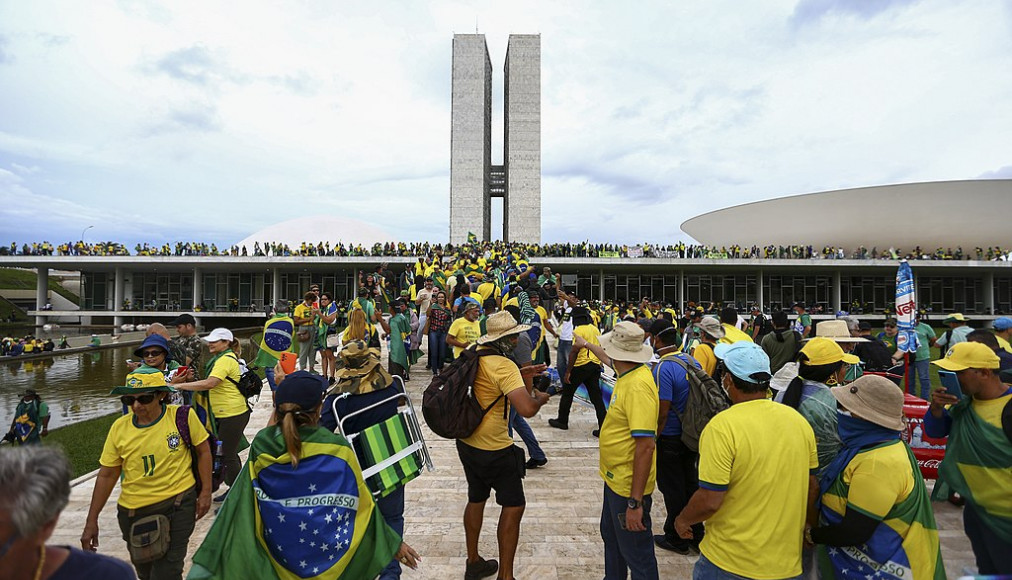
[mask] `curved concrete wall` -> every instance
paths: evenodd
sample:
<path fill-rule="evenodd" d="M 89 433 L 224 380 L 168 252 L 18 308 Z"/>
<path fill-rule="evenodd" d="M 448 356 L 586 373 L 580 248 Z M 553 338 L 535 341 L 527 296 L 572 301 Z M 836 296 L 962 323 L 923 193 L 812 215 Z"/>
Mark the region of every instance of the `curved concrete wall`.
<path fill-rule="evenodd" d="M 926 251 L 932 251 L 937 247 L 961 247 L 971 253 L 974 247 L 1009 246 L 1012 229 L 1012 180 L 977 180 L 918 183 L 878 186 L 807 194 L 745 204 L 711 212 L 689 219 L 680 228 L 702 244 L 721 246 L 736 244 L 747 246 L 810 244 L 819 248 L 829 245 L 843 247 L 849 253 L 860 245 L 887 250 L 890 246 L 908 251 L 919 245 Z"/>

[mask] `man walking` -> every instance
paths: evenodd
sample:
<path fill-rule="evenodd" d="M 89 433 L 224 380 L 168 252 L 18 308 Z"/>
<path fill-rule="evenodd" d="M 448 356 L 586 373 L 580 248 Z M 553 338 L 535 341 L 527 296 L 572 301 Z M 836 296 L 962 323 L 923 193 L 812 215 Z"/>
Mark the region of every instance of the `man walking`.
<path fill-rule="evenodd" d="M 934 438 L 949 437 L 935 490 L 936 495 L 945 494 L 939 489 L 947 487 L 965 499 L 963 525 L 975 556 L 979 575 L 1012 574 L 1012 497 L 1008 492 L 1012 487 L 1012 445 L 1008 415 L 1012 414 L 1012 388 L 1002 382 L 999 373 L 1000 359 L 989 346 L 976 342 L 960 342 L 951 347 L 945 358 L 932 362 L 941 368 L 955 373 L 966 398 L 960 399 L 942 389 L 933 391 L 929 411 L 924 417 L 925 433 Z"/>
<path fill-rule="evenodd" d="M 935 344 L 941 351 L 943 355 L 952 347 L 956 344 L 966 341 L 966 337 L 973 329 L 967 325 L 968 319 L 961 313 L 953 313 L 942 321 L 950 328 L 940 337 L 936 339 Z"/>
<path fill-rule="evenodd" d="M 468 485 L 468 502 L 464 511 L 464 522 L 467 556 L 464 580 L 475 580 L 493 575 L 498 571 L 500 580 L 512 580 L 514 560 L 519 539 L 520 523 L 525 509 L 523 451 L 514 445 L 509 433 L 504 408 L 507 398 L 510 407 L 523 417 L 533 417 L 549 398 L 547 394 L 540 392 L 531 393 L 526 389 L 521 369 L 508 357 L 516 347 L 519 333 L 528 330 L 527 325 L 519 325 L 509 312 L 501 311 L 488 318 L 488 333 L 477 340 L 480 357 L 474 381 L 474 396 L 482 407 L 488 410 L 478 427 L 469 437 L 457 440 L 456 446 Z M 485 560 L 479 555 L 478 546 L 485 505 L 493 488 L 496 492 L 496 502 L 502 507 L 497 532 L 501 565 L 494 560 Z M 538 367 L 524 367 L 533 371 Z"/>
<path fill-rule="evenodd" d="M 713 417 L 702 432 L 699 444 L 699 489 L 675 520 L 676 531 L 685 540 L 693 537 L 692 525 L 706 521 L 706 534 L 700 546 L 701 554 L 692 576 L 697 579 L 748 578 L 799 578 L 802 572 L 802 548 L 805 526 L 818 491 L 818 481 L 810 473 L 818 464 L 814 434 L 807 421 L 793 409 L 767 399 L 770 377 L 769 358 L 758 345 L 750 342 L 717 345 L 716 353 L 726 368 L 721 380 L 732 402 L 731 407 Z"/>
<path fill-rule="evenodd" d="M 650 523 L 651 496 L 656 482 L 655 443 L 659 406 L 657 390 L 649 368 L 644 364 L 653 357 L 652 348 L 644 344 L 645 334 L 641 327 L 632 322 L 625 321 L 617 323 L 614 330 L 600 338 L 600 346 L 590 345 L 578 335 L 574 335 L 574 348 L 587 346 L 603 363 L 612 365 L 618 377 L 614 389 L 609 410 L 600 431 L 600 449 L 599 472 L 605 484 L 600 527 L 604 544 L 605 580 L 624 580 L 630 572 L 632 580 L 655 580 L 659 578 Z"/>

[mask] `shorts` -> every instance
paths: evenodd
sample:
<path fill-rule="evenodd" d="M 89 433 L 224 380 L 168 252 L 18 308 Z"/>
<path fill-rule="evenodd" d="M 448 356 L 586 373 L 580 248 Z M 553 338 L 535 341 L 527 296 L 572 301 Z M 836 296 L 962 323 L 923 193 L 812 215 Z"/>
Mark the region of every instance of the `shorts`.
<path fill-rule="evenodd" d="M 473 503 L 483 503 L 489 498 L 492 488 L 496 493 L 496 504 L 505 507 L 523 507 L 526 503 L 522 481 L 525 475 L 525 452 L 515 444 L 500 450 L 490 451 L 474 448 L 457 439 L 456 444 L 459 458 L 463 467 L 468 485 L 468 502 Z"/>

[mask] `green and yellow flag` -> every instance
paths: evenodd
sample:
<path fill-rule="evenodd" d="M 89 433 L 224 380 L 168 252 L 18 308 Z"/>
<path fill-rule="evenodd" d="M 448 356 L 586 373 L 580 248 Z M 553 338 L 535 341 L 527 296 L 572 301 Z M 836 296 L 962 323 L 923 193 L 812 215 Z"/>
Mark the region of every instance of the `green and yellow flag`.
<path fill-rule="evenodd" d="M 401 538 L 386 525 L 362 478 L 354 452 L 343 438 L 322 428 L 308 427 L 301 428 L 302 456 L 296 469 L 292 467 L 279 427 L 271 426 L 260 431 L 252 443 L 249 458 L 203 543 L 194 555 L 188 579 L 274 578 L 285 580 L 361 579 L 374 578 L 392 559 L 400 545 Z"/>

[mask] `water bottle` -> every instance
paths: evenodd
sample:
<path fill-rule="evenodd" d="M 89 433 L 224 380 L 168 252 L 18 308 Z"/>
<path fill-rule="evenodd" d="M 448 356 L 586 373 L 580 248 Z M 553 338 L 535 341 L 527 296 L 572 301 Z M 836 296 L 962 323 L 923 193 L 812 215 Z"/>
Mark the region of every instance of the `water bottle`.
<path fill-rule="evenodd" d="M 222 465 L 222 457 L 223 453 L 222 442 L 223 441 L 219 440 L 216 443 L 216 448 L 213 460 L 213 473 L 219 473 Z"/>

